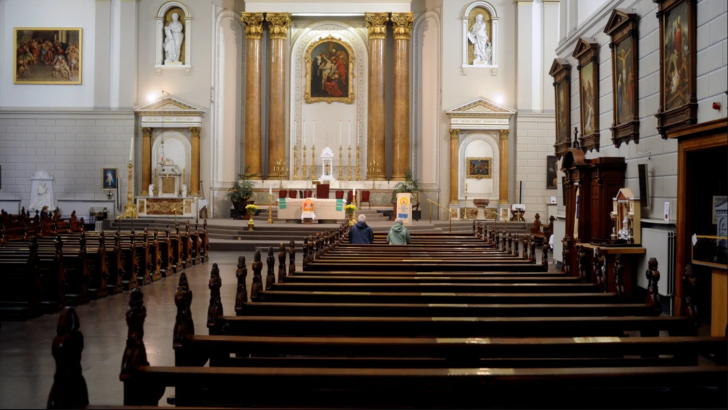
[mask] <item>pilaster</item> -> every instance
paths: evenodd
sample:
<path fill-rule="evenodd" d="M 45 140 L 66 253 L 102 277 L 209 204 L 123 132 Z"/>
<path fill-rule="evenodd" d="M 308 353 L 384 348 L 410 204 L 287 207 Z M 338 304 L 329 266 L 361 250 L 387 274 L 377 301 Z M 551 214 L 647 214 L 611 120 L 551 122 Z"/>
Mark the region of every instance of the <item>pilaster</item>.
<path fill-rule="evenodd" d="M 245 24 L 246 40 L 246 68 L 245 109 L 245 165 L 246 173 L 256 175 L 250 179 L 262 179 L 261 142 L 261 129 L 262 113 L 261 109 L 262 99 L 261 87 L 262 77 L 261 42 L 263 30 L 264 13 L 241 13 L 241 21 Z"/>
<path fill-rule="evenodd" d="M 405 180 L 405 175 L 410 166 L 410 89 L 409 85 L 410 61 L 410 45 L 412 28 L 414 20 L 414 13 L 392 13 L 391 20 L 393 24 L 394 42 L 394 72 L 393 117 L 393 155 L 392 180 L 399 181 Z"/>
<path fill-rule="evenodd" d="M 365 13 L 365 19 L 368 27 L 369 41 L 369 66 L 368 127 L 367 157 L 369 162 L 367 166 L 367 179 L 375 181 L 385 180 L 385 146 L 386 124 L 385 101 L 385 62 L 387 23 L 389 19 L 389 13 Z"/>

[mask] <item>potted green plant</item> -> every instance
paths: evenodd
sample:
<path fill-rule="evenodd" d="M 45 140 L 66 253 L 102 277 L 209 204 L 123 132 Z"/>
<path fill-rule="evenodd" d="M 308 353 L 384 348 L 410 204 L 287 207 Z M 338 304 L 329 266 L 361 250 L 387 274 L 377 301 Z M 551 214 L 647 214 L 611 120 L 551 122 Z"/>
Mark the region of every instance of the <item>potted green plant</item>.
<path fill-rule="evenodd" d="M 238 179 L 228 191 L 227 195 L 230 199 L 234 207 L 238 214 L 237 218 L 249 219 L 249 216 L 246 210 L 246 206 L 255 202 L 250 200 L 252 198 L 254 186 L 251 178 L 256 177 L 258 174 L 247 174 L 247 169 L 245 174 L 239 174 Z"/>
<path fill-rule="evenodd" d="M 393 207 L 393 216 L 397 214 L 396 210 L 396 206 L 397 194 L 403 193 L 407 193 L 414 194 L 412 199 L 413 209 L 415 209 L 419 204 L 419 198 L 417 193 L 420 191 L 419 185 L 419 181 L 413 177 L 412 170 L 408 169 L 405 174 L 405 181 L 398 183 L 394 188 L 392 195 L 391 200 Z"/>

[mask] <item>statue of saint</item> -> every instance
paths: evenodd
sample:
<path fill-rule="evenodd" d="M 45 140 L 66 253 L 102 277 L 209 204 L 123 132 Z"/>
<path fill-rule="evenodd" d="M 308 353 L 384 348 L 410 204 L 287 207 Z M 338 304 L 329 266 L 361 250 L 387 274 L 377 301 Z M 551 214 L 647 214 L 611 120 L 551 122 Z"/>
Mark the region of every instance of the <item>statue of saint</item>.
<path fill-rule="evenodd" d="M 474 23 L 467 35 L 469 40 L 474 46 L 474 57 L 473 64 L 491 64 L 492 45 L 489 41 L 486 24 L 483 20 L 483 14 L 478 14 Z"/>
<path fill-rule="evenodd" d="M 183 184 L 181 190 L 181 197 L 183 197 L 183 198 L 187 197 L 187 188 L 186 184 Z"/>
<path fill-rule="evenodd" d="M 149 197 L 154 197 L 154 184 L 150 184 L 148 187 L 148 191 Z"/>
<path fill-rule="evenodd" d="M 165 36 L 164 48 L 165 54 L 165 64 L 174 63 L 180 63 L 181 48 L 184 36 L 183 32 L 184 28 L 183 24 L 179 21 L 179 15 L 176 13 L 172 13 L 172 21 L 164 28 Z"/>
<path fill-rule="evenodd" d="M 36 199 L 34 203 L 30 206 L 29 210 L 41 210 L 45 207 L 51 208 L 50 198 L 48 193 L 48 189 L 46 187 L 46 183 L 42 182 L 38 188 L 38 194 Z"/>

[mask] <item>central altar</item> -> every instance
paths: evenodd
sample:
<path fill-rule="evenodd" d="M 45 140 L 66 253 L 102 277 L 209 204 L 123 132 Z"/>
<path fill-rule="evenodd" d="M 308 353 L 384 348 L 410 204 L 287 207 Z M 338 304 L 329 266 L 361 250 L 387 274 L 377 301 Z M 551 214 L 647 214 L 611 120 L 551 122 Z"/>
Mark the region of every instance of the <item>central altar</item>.
<path fill-rule="evenodd" d="M 313 221 L 319 221 L 323 220 L 330 221 L 343 221 L 347 219 L 344 208 L 346 204 L 344 200 L 340 199 L 318 199 L 314 198 L 304 199 L 297 199 L 281 198 L 279 201 L 278 219 L 288 221 L 301 221 L 304 217 L 308 218 L 313 216 Z M 312 206 L 313 210 L 303 215 L 304 202 L 308 202 L 307 207 Z"/>
<path fill-rule="evenodd" d="M 137 212 L 140 217 L 195 217 L 199 209 L 203 208 L 207 205 L 205 200 L 192 197 L 175 198 L 171 197 L 137 197 Z"/>

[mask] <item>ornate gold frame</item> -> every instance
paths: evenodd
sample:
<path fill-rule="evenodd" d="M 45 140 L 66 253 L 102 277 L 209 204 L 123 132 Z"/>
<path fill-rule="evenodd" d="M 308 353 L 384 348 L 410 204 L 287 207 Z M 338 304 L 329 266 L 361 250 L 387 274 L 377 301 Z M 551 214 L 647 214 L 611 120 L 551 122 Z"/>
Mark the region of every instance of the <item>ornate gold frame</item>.
<path fill-rule="evenodd" d="M 80 27 L 14 27 L 13 32 L 13 83 L 23 85 L 82 85 L 83 61 L 83 29 Z M 78 81 L 67 82 L 57 81 L 28 81 L 18 80 L 17 75 L 18 72 L 17 67 L 18 62 L 17 57 L 18 31 L 79 31 L 79 52 Z"/>
<path fill-rule="evenodd" d="M 353 50 L 350 45 L 346 43 L 341 39 L 329 35 L 329 36 L 321 38 L 309 46 L 306 52 L 306 88 L 304 97 L 307 104 L 319 102 L 325 102 L 329 103 L 336 102 L 340 102 L 348 104 L 353 104 L 354 100 L 354 64 L 355 58 Z M 346 49 L 349 55 L 348 70 L 348 75 L 349 93 L 348 97 L 311 97 L 311 67 L 312 59 L 311 55 L 314 49 L 323 42 L 334 42 L 339 44 Z"/>
<path fill-rule="evenodd" d="M 479 180 L 484 179 L 492 179 L 493 173 L 492 169 L 493 167 L 493 158 L 489 157 L 466 157 L 466 178 L 471 179 L 475 179 Z M 489 167 L 488 168 L 488 176 L 476 175 L 471 175 L 470 170 L 470 162 L 474 160 L 488 160 Z"/>
<path fill-rule="evenodd" d="M 107 191 L 114 191 L 118 189 L 118 168 L 108 167 L 102 167 L 101 171 L 102 173 L 102 190 Z M 115 172 L 116 184 L 117 188 L 105 188 L 104 186 L 104 182 L 105 174 L 107 170 L 114 170 Z"/>
<path fill-rule="evenodd" d="M 619 45 L 623 43 L 630 43 L 632 58 L 631 69 L 634 74 L 638 73 L 638 48 L 639 44 L 638 37 L 639 15 L 623 9 L 614 9 L 604 32 L 611 37 L 610 47 L 612 56 L 612 73 L 618 73 L 619 67 L 617 54 Z M 631 140 L 639 144 L 639 87 L 637 81 L 635 81 L 630 103 L 633 107 L 631 119 L 620 124 L 618 114 L 618 75 L 612 75 L 612 84 L 613 124 L 611 128 L 612 134 L 612 140 L 616 148 L 620 147 L 623 142 L 628 144 Z"/>

